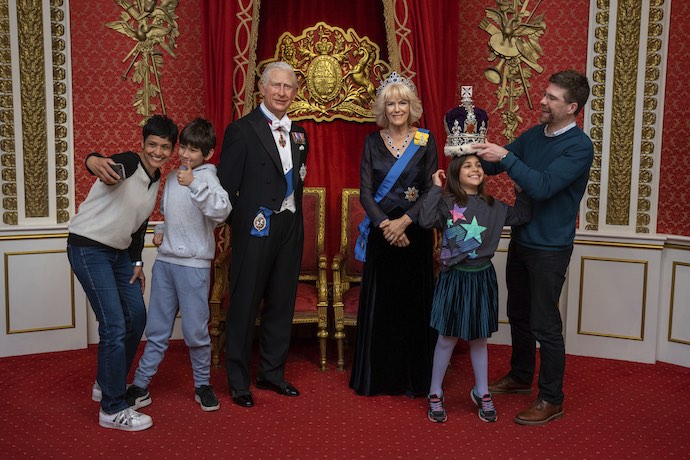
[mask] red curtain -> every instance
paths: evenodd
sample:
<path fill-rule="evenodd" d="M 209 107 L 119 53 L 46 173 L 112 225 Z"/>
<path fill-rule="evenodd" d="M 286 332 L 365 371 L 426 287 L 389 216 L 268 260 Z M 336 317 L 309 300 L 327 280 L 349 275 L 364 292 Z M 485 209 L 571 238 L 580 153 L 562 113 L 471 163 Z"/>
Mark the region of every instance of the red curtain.
<path fill-rule="evenodd" d="M 421 123 L 435 134 L 439 148 L 439 165 L 446 165 L 442 150 L 446 137 L 443 118 L 448 110 L 459 103 L 457 67 L 457 59 L 460 47 L 458 41 L 460 21 L 460 1 L 433 2 L 435 7 L 431 8 L 428 0 L 407 0 L 409 13 L 414 70 L 417 74 L 418 89 L 423 103 L 424 112 Z"/>
<path fill-rule="evenodd" d="M 206 115 L 213 124 L 217 135 L 216 155 L 210 160 L 214 163 L 218 163 L 222 139 L 225 127 L 228 123 L 237 117 L 233 112 L 233 76 L 235 68 L 234 58 L 237 52 L 235 44 L 236 30 L 239 22 L 237 16 L 238 7 L 236 1 L 212 0 L 199 0 L 201 21 L 202 53 L 204 73 L 204 93 L 206 109 Z"/>
<path fill-rule="evenodd" d="M 441 148 L 445 140 L 442 115 L 456 103 L 456 77 L 457 33 L 459 22 L 459 2 L 435 2 L 439 7 L 431 8 L 426 0 L 397 0 L 396 4 L 407 1 L 409 11 L 408 26 L 411 30 L 410 38 L 413 48 L 414 70 L 424 108 L 424 115 L 421 124 L 433 131 Z M 338 120 L 318 123 L 307 120 L 299 122 L 307 131 L 311 146 L 305 182 L 306 186 L 325 186 L 327 190 L 326 243 L 329 260 L 338 251 L 340 242 L 340 194 L 343 187 L 359 188 L 359 167 L 364 138 L 369 133 L 378 129 L 375 123 L 361 123 Z M 352 28 L 361 36 L 367 36 L 380 47 L 382 59 L 388 60 L 383 2 L 368 0 L 352 0 L 345 2 L 324 2 L 316 0 L 262 0 L 256 56 L 258 62 L 273 56 L 278 38 L 285 31 L 298 36 L 304 29 L 320 21 L 346 30 Z M 232 107 L 232 75 L 234 70 L 235 30 L 238 25 L 235 2 L 216 0 L 200 0 L 202 5 L 205 82 L 207 112 L 221 138 L 226 125 L 233 120 Z"/>

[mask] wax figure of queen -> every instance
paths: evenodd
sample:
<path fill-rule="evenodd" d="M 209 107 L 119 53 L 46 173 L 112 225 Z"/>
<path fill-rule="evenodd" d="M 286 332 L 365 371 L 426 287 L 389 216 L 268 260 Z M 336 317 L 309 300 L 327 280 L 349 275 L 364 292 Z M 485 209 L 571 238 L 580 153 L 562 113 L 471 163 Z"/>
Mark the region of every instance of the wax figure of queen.
<path fill-rule="evenodd" d="M 296 95 L 298 82 L 293 68 L 285 62 L 275 62 L 266 66 L 259 83 L 263 103 L 246 116 L 230 124 L 225 131 L 218 171 L 220 182 L 229 194 L 233 208 L 230 218 L 233 246 L 230 280 L 230 302 L 226 323 L 227 345 L 227 375 L 233 402 L 243 407 L 252 407 L 254 402 L 250 387 L 249 363 L 252 349 L 254 326 L 262 299 L 261 321 L 260 358 L 256 384 L 257 389 L 271 390 L 285 396 L 299 396 L 298 390 L 284 379 L 284 370 L 288 351 L 304 237 L 301 204 L 308 149 L 307 137 L 304 129 L 291 122 L 285 114 Z"/>

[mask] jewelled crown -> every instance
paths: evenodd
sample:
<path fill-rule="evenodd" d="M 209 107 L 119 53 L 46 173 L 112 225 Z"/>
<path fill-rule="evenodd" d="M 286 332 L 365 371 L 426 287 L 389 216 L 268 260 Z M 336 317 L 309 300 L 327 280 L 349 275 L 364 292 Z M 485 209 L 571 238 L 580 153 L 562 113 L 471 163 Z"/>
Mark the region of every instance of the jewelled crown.
<path fill-rule="evenodd" d="M 377 95 L 386 87 L 391 84 L 398 83 L 402 84 L 406 86 L 416 94 L 417 94 L 417 89 L 413 82 L 409 79 L 393 71 L 385 80 L 381 81 L 379 86 L 376 91 Z"/>
<path fill-rule="evenodd" d="M 482 109 L 474 107 L 472 99 L 472 86 L 461 86 L 461 105 L 453 108 L 448 111 L 445 116 L 445 126 L 448 135 L 444 149 L 445 156 L 461 156 L 471 154 L 475 152 L 471 144 L 485 142 L 488 128 L 488 115 L 486 111 Z"/>

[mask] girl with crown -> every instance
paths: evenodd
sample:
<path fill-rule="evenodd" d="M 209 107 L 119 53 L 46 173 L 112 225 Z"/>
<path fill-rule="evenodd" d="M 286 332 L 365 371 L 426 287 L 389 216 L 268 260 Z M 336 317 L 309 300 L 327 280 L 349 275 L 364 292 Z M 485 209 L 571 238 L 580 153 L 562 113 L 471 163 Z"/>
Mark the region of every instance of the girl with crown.
<path fill-rule="evenodd" d="M 449 362 L 458 339 L 468 341 L 476 386 L 469 392 L 471 400 L 478 408 L 478 416 L 482 421 L 493 422 L 498 420 L 492 397 L 488 390 L 488 361 L 487 338 L 498 329 L 498 288 L 496 274 L 491 260 L 497 248 L 504 225 L 520 225 L 529 221 L 531 214 L 529 198 L 522 192 L 517 192 L 514 208 L 496 199 L 484 191 L 484 174 L 481 163 L 470 144 L 476 141 L 474 131 L 459 133 L 458 126 L 467 126 L 466 119 L 474 119 L 474 108 L 470 105 L 461 113 L 462 123 L 446 118 L 447 125 L 453 125 L 445 150 L 446 154 L 452 156 L 447 173 L 440 169 L 432 175 L 433 185 L 419 215 L 419 226 L 442 229 L 442 244 L 440 252 L 440 271 L 433 299 L 431 325 L 439 334 L 434 352 L 432 377 L 428 398 L 429 407 L 427 415 L 430 421 L 441 423 L 447 421 L 442 384 Z M 442 180 L 446 180 L 444 195 L 442 188 Z"/>
<path fill-rule="evenodd" d="M 435 335 L 429 324 L 433 286 L 432 231 L 418 226 L 418 215 L 431 185 L 431 175 L 437 168 L 438 161 L 435 139 L 429 131 L 415 126 L 423 112 L 413 82 L 394 72 L 380 86 L 372 110 L 381 129 L 367 136 L 364 145 L 360 173 L 360 199 L 367 216 L 360 226 L 361 235 L 358 258 L 364 262 L 350 387 L 360 395 L 405 394 L 412 396 L 426 396 L 430 380 L 432 354 Z"/>

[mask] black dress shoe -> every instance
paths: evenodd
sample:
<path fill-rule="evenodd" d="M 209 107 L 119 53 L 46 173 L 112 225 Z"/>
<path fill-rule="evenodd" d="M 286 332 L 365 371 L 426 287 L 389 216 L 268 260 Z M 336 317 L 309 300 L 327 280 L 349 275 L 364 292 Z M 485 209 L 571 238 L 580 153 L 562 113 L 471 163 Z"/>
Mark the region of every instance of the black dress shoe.
<path fill-rule="evenodd" d="M 259 380 L 256 384 L 256 388 L 264 390 L 270 390 L 284 396 L 292 396 L 290 397 L 299 396 L 300 392 L 288 382 L 284 382 L 280 384 L 276 384 L 263 380 Z"/>
<path fill-rule="evenodd" d="M 232 398 L 233 402 L 238 405 L 242 407 L 253 407 L 254 403 L 253 398 L 251 393 L 247 394 L 233 395 Z"/>

